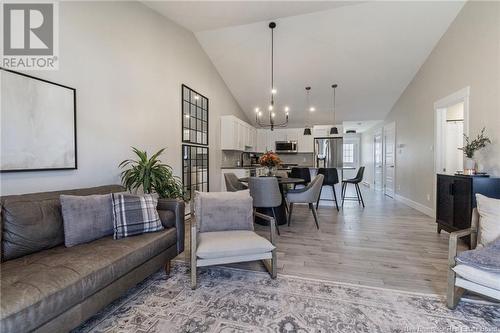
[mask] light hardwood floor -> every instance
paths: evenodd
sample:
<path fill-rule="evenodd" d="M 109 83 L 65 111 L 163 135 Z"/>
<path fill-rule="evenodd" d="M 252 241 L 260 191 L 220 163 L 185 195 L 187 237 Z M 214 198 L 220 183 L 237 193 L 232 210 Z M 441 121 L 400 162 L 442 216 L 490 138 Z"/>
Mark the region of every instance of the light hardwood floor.
<path fill-rule="evenodd" d="M 448 244 L 448 233 L 437 234 L 435 220 L 378 192 L 362 187 L 366 208 L 353 201 L 347 201 L 338 214 L 334 207 L 321 205 L 318 210 L 320 230 L 316 229 L 312 215 L 306 205 L 295 205 L 291 227 L 281 226 L 277 242 L 278 254 L 278 273 L 325 280 L 337 281 L 416 292 L 445 294 L 446 288 Z M 256 270 L 264 270 L 263 264 L 257 262 L 230 265 L 234 267 Z M 268 237 L 268 227 L 256 226 L 257 232 L 264 236 Z M 179 255 L 181 260 L 189 260 L 189 253 Z M 188 235 L 185 244 L 190 244 Z"/>

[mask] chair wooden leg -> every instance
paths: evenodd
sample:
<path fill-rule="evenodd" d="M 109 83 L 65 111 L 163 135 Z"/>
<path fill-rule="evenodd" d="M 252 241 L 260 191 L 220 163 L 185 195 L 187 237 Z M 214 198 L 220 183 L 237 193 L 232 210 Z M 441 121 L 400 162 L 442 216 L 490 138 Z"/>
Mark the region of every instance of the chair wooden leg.
<path fill-rule="evenodd" d="M 315 207 L 314 204 L 310 203 L 309 205 L 313 213 L 313 216 L 318 230 L 319 230 L 319 226 L 317 212 Z"/>
<path fill-rule="evenodd" d="M 335 185 L 332 185 L 332 189 L 334 197 L 336 207 L 337 211 L 339 211 L 339 207 L 338 205 L 337 198 L 336 194 Z"/>
<path fill-rule="evenodd" d="M 455 279 L 456 275 L 454 271 L 450 268 L 449 267 L 448 276 L 447 298 L 447 307 L 450 309 L 455 309 L 459 302 L 461 297 L 464 293 L 464 289 L 456 287 L 455 284 Z"/>
<path fill-rule="evenodd" d="M 273 216 L 275 220 L 276 223 L 275 224 L 278 235 L 280 235 L 279 227 L 278 225 L 278 221 L 276 217 L 275 210 L 274 206 L 272 209 Z"/>
<path fill-rule="evenodd" d="M 320 191 L 317 202 L 316 203 L 316 209 L 318 209 L 319 203 L 320 200 L 323 187 L 323 185 L 320 189 Z"/>
<path fill-rule="evenodd" d="M 293 208 L 293 203 L 290 203 L 289 210 L 288 223 L 288 227 L 290 227 L 291 220 Z"/>
<path fill-rule="evenodd" d="M 272 253 L 272 258 L 263 260 L 262 261 L 266 269 L 269 273 L 270 274 L 272 279 L 275 279 L 277 276 L 277 259 L 276 250 L 273 250 Z"/>
<path fill-rule="evenodd" d="M 171 261 L 169 260 L 165 263 L 164 268 L 164 270 L 166 274 L 167 277 L 170 276 L 171 268 Z"/>

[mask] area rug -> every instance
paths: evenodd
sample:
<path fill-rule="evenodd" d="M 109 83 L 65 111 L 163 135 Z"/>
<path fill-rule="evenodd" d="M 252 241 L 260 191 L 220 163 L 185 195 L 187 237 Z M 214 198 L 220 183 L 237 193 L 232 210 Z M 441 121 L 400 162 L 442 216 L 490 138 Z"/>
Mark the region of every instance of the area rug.
<path fill-rule="evenodd" d="M 279 275 L 274 281 L 265 273 L 218 267 L 201 269 L 199 276 L 199 288 L 191 291 L 187 265 L 178 263 L 173 266 L 171 275 L 168 279 L 163 272 L 156 273 L 79 327 L 73 332 L 132 332 L 136 333 L 157 332 L 326 332 L 474 332 L 500 332 L 500 305 L 464 301 L 453 311 L 446 309 L 443 299 L 435 296 L 415 294 L 362 286 L 321 281 Z"/>

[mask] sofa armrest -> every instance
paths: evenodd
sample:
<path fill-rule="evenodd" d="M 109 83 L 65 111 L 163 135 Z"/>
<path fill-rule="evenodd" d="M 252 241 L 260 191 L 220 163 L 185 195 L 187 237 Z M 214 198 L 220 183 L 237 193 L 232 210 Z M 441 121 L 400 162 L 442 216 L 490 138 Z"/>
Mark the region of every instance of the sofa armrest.
<path fill-rule="evenodd" d="M 158 203 L 157 210 L 165 210 L 172 211 L 175 216 L 175 225 L 177 237 L 177 250 L 178 254 L 184 251 L 185 224 L 185 204 L 183 200 L 177 199 L 167 199 L 159 198 Z"/>
<path fill-rule="evenodd" d="M 455 258 L 457 254 L 457 251 L 458 239 L 472 234 L 473 233 L 473 229 L 469 228 L 470 229 L 466 229 L 457 231 L 450 233 L 449 244 L 449 254 L 448 259 L 449 267 L 451 268 L 455 266 L 456 264 Z"/>

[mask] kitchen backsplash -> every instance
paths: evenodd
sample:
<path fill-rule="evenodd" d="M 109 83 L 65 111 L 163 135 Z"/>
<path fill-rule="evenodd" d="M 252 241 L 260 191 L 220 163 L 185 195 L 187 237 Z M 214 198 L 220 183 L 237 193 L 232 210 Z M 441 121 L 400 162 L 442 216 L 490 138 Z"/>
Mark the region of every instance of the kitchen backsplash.
<path fill-rule="evenodd" d="M 313 166 L 313 153 L 299 153 L 295 154 L 279 154 L 279 157 L 282 159 L 283 163 L 290 164 L 297 164 L 300 166 Z"/>
<path fill-rule="evenodd" d="M 282 159 L 283 163 L 290 164 L 297 164 L 300 166 L 313 166 L 313 153 L 299 153 L 295 154 L 279 154 L 280 158 Z M 241 152 L 237 151 L 232 151 L 222 150 L 222 159 L 221 163 L 222 167 L 232 167 L 236 166 L 238 161 L 240 160 Z M 250 163 L 248 159 L 248 155 L 246 153 L 244 156 L 246 165 Z"/>

